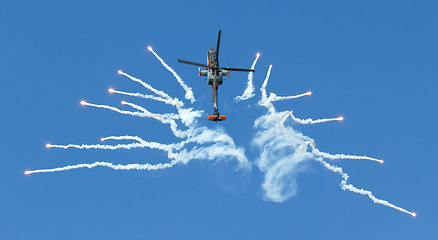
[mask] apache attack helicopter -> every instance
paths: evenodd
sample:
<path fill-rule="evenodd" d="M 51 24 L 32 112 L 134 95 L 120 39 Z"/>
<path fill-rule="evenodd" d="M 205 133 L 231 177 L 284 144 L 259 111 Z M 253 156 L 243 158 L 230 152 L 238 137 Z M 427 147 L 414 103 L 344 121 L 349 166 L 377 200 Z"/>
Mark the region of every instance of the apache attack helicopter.
<path fill-rule="evenodd" d="M 207 76 L 207 80 L 208 84 L 212 86 L 212 94 L 213 98 L 212 103 L 214 103 L 214 115 L 208 116 L 208 120 L 218 122 L 216 121 L 221 121 L 226 120 L 226 115 L 220 115 L 218 111 L 218 86 L 223 83 L 223 77 L 225 76 L 229 77 L 229 71 L 237 71 L 254 72 L 254 69 L 231 68 L 227 67 L 220 67 L 218 58 L 219 54 L 219 49 L 221 33 L 219 29 L 218 34 L 217 46 L 216 49 L 211 48 L 207 54 L 207 65 L 178 59 L 178 62 L 207 68 L 204 70 L 199 69 L 199 77 L 203 76 Z"/>

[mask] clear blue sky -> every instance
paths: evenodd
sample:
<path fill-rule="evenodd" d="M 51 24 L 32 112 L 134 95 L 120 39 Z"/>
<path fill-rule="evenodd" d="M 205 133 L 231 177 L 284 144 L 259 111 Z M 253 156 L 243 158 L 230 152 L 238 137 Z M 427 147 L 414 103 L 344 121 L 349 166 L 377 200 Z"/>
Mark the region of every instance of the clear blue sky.
<path fill-rule="evenodd" d="M 436 157 L 438 70 L 438 4 L 434 1 L 317 1 L 303 3 L 292 1 L 142 1 L 129 4 L 119 1 L 61 3 L 53 1 L 11 1 L 3 3 L 0 12 L 1 125 L 0 200 L 0 239 L 434 239 L 437 235 L 437 162 Z M 367 161 L 341 160 L 331 161 L 350 174 L 350 183 L 373 192 L 378 197 L 419 214 L 416 218 L 373 202 L 368 197 L 341 190 L 341 178 L 314 161 L 309 161 L 306 170 L 297 176 L 297 195 L 281 203 L 265 201 L 262 187 L 264 176 L 255 165 L 249 173 L 238 171 L 235 160 L 217 162 L 196 160 L 161 171 L 117 171 L 101 167 L 46 174 L 23 175 L 25 170 L 104 161 L 115 163 L 152 163 L 169 161 L 163 153 L 144 149 L 110 151 L 45 149 L 44 144 L 99 143 L 99 138 L 111 135 L 138 135 L 148 140 L 169 143 L 177 140 L 166 127 L 155 120 L 132 117 L 101 109 L 80 106 L 80 100 L 120 107 L 120 100 L 125 99 L 146 107 L 153 112 L 166 112 L 171 108 L 149 101 L 107 94 L 108 87 L 127 91 L 149 93 L 137 85 L 116 73 L 121 69 L 183 100 L 184 92 L 173 77 L 146 48 L 149 44 L 192 87 L 197 99 L 193 107 L 208 114 L 212 111 L 210 86 L 197 76 L 197 68 L 177 63 L 177 58 L 204 62 L 209 48 L 215 46 L 218 29 L 223 29 L 220 58 L 222 66 L 249 67 L 257 52 L 261 53 L 254 77 L 257 96 L 245 102 L 235 102 L 234 97 L 243 93 L 246 86 L 247 73 L 233 73 L 220 88 L 220 111 L 230 119 L 219 124 L 200 120 L 206 127 L 220 125 L 245 152 L 250 162 L 255 162 L 258 153 L 250 143 L 254 136 L 253 121 L 267 111 L 256 105 L 260 96 L 259 91 L 269 65 L 273 65 L 268 91 L 283 95 L 292 95 L 312 90 L 313 96 L 275 103 L 277 111 L 292 110 L 300 118 L 345 117 L 344 121 L 313 125 L 294 125 L 295 129 L 316 140 L 318 148 L 326 152 L 364 155 L 385 159 L 384 165 Z"/>

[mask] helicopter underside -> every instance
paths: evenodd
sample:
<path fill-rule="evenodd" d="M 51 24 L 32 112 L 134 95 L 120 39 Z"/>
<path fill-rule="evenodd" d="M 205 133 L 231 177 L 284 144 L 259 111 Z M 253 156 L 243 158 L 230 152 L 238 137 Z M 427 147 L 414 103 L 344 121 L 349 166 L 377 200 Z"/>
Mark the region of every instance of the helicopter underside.
<path fill-rule="evenodd" d="M 216 49 L 211 47 L 207 55 L 207 64 L 204 64 L 178 59 L 178 62 L 197 66 L 206 68 L 202 70 L 199 67 L 199 77 L 203 76 L 207 76 L 207 82 L 212 88 L 212 93 L 213 97 L 212 101 L 214 104 L 214 115 L 208 117 L 208 120 L 215 121 L 221 121 L 226 120 L 226 116 L 219 114 L 218 109 L 218 86 L 223 83 L 223 77 L 225 76 L 229 77 L 229 71 L 233 71 L 254 72 L 254 69 L 233 68 L 227 67 L 220 67 L 218 58 L 219 54 L 220 39 L 221 34 L 221 30 L 218 31 L 218 37 Z"/>

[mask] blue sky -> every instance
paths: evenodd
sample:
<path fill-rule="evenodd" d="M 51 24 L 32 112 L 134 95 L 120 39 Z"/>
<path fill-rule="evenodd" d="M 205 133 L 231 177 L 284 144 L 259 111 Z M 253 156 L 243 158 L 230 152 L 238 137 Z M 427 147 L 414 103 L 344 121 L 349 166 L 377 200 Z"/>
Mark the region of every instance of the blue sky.
<path fill-rule="evenodd" d="M 438 31 L 436 27 L 438 4 L 433 1 L 385 1 L 350 2 L 346 1 L 283 2 L 253 1 L 242 2 L 174 1 L 136 2 L 126 3 L 115 1 L 65 3 L 50 1 L 3 2 L 0 12 L 0 64 L 2 72 L 1 158 L 0 165 L 0 239 L 7 239 L 176 239 L 413 239 L 433 239 L 436 235 L 437 164 L 435 157 L 437 127 Z M 259 91 L 269 66 L 273 66 L 267 90 L 283 96 L 313 91 L 311 97 L 273 103 L 278 111 L 293 110 L 295 116 L 302 118 L 344 117 L 345 121 L 311 125 L 292 125 L 294 129 L 314 139 L 319 149 L 324 152 L 363 155 L 384 159 L 384 164 L 358 160 L 327 161 L 341 167 L 350 175 L 349 183 L 371 191 L 378 197 L 418 214 L 416 218 L 373 202 L 367 197 L 340 189 L 341 177 L 312 160 L 306 161 L 304 170 L 296 175 L 297 194 L 282 203 L 266 201 L 263 189 L 264 175 L 255 164 L 250 171 L 238 170 L 235 159 L 220 161 L 195 160 L 160 171 L 117 171 L 101 167 L 45 174 L 23 175 L 24 170 L 60 167 L 73 164 L 100 161 L 116 163 L 156 163 L 169 161 L 163 152 L 144 149 L 108 151 L 67 149 L 45 149 L 44 144 L 99 143 L 99 138 L 114 135 L 136 135 L 148 140 L 166 143 L 177 141 L 168 128 L 155 120 L 122 115 L 107 110 L 81 106 L 81 100 L 124 108 L 119 101 L 126 100 L 146 107 L 152 112 L 164 113 L 172 111 L 171 107 L 150 101 L 109 94 L 107 90 L 111 87 L 125 91 L 149 93 L 139 85 L 117 74 L 119 68 L 182 100 L 185 92 L 173 77 L 146 48 L 149 44 L 192 88 L 197 100 L 192 106 L 187 100 L 186 105 L 206 112 L 198 123 L 213 129 L 222 128 L 245 153 L 249 161 L 254 163 L 260 154 L 251 142 L 255 135 L 254 120 L 267 112 L 256 104 L 261 95 Z M 206 117 L 212 110 L 210 89 L 203 79 L 197 77 L 197 68 L 177 63 L 177 58 L 204 62 L 209 48 L 215 46 L 218 29 L 223 29 L 220 58 L 222 66 L 250 67 L 257 52 L 261 53 L 254 76 L 255 98 L 235 103 L 234 97 L 242 94 L 246 86 L 247 74 L 233 72 L 220 88 L 220 110 L 229 120 L 218 124 L 206 121 Z"/>

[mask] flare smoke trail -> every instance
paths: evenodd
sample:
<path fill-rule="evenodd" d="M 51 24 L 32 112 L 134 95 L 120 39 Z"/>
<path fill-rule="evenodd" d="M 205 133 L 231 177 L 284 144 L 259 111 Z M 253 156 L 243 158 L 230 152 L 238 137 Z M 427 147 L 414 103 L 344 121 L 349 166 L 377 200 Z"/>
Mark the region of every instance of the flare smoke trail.
<path fill-rule="evenodd" d="M 106 105 L 102 105 L 94 104 L 83 101 L 80 101 L 81 105 L 94 107 L 98 108 L 102 108 L 111 110 L 117 112 L 121 114 L 129 115 L 142 117 L 146 117 L 146 114 L 145 114 L 141 112 L 134 112 L 123 110 L 118 109 L 118 108 Z"/>
<path fill-rule="evenodd" d="M 262 185 L 265 194 L 264 196 L 266 200 L 277 202 L 283 202 L 296 194 L 297 188 L 296 178 L 297 174 L 305 170 L 308 166 L 308 160 L 312 159 L 321 162 L 327 169 L 342 175 L 341 188 L 362 195 L 367 195 L 373 202 L 384 205 L 416 217 L 416 214 L 394 205 L 387 201 L 376 198 L 371 191 L 356 188 L 351 184 L 346 184 L 349 176 L 341 170 L 343 168 L 333 166 L 322 160 L 323 158 L 332 159 L 358 159 L 369 160 L 383 163 L 383 160 L 376 159 L 371 157 L 340 154 L 333 155 L 319 151 L 316 147 L 314 140 L 298 132 L 291 127 L 283 125 L 289 115 L 296 121 L 303 123 L 314 123 L 331 121 L 336 120 L 342 120 L 341 118 L 313 120 L 303 120 L 297 119 L 292 115 L 292 111 L 277 112 L 272 103 L 275 98 L 267 97 L 266 89 L 271 70 L 271 66 L 261 88 L 261 98 L 259 105 L 267 108 L 268 112 L 255 120 L 254 125 L 256 133 L 252 140 L 253 145 L 260 149 L 260 154 L 256 162 L 256 164 L 265 176 L 265 180 Z M 308 152 L 308 146 L 312 148 Z"/>
<path fill-rule="evenodd" d="M 275 101 L 286 100 L 299 98 L 304 96 L 308 96 L 311 95 L 311 92 L 307 92 L 302 94 L 291 96 L 285 96 L 287 97 L 278 96 L 274 93 L 270 93 L 270 94 L 269 98 L 271 102 Z"/>
<path fill-rule="evenodd" d="M 150 99 L 162 102 L 166 104 L 180 107 L 184 106 L 184 103 L 175 98 L 173 100 L 169 99 L 165 99 L 160 97 L 158 97 L 151 95 L 147 95 L 139 93 L 134 93 L 119 91 L 111 88 L 109 91 L 110 93 L 114 93 L 123 95 L 137 97 L 141 98 Z"/>
<path fill-rule="evenodd" d="M 156 94 L 159 95 L 164 98 L 168 99 L 172 99 L 169 95 L 162 91 L 157 90 L 150 85 L 137 78 L 134 77 L 128 74 L 123 72 L 124 71 L 119 70 L 118 73 L 127 77 L 133 81 L 140 83 L 141 85 L 150 90 Z"/>
<path fill-rule="evenodd" d="M 320 156 L 327 159 L 347 159 L 362 160 L 366 160 L 375 161 L 380 163 L 384 163 L 384 161 L 382 160 L 370 157 L 364 156 L 347 155 L 343 154 L 331 154 L 319 151 L 315 146 L 313 140 L 312 143 L 312 153 L 317 156 Z"/>
<path fill-rule="evenodd" d="M 174 136 L 185 139 L 179 143 L 165 144 L 146 141 L 136 136 L 111 136 L 101 139 L 101 141 L 114 140 L 133 140 L 133 143 L 112 145 L 98 144 L 73 144 L 63 145 L 47 144 L 46 147 L 51 148 L 59 148 L 66 149 L 70 148 L 83 149 L 95 149 L 110 150 L 140 148 L 145 148 L 161 150 L 168 153 L 168 157 L 171 161 L 167 163 L 149 164 L 130 164 L 124 165 L 105 162 L 97 162 L 90 164 L 80 164 L 50 169 L 43 169 L 26 171 L 24 174 L 57 172 L 81 168 L 93 168 L 99 166 L 107 167 L 117 170 L 157 170 L 171 167 L 179 163 L 186 164 L 193 159 L 219 160 L 236 159 L 240 169 L 250 169 L 251 166 L 244 152 L 244 149 L 236 146 L 233 139 L 229 136 L 221 129 L 217 129 L 213 130 L 204 126 L 198 126 L 197 118 L 202 117 L 202 111 L 197 111 L 190 108 L 182 108 L 183 104 L 176 104 L 181 102 L 178 98 L 173 99 L 165 92 L 158 90 L 138 79 L 119 71 L 119 73 L 139 83 L 161 97 L 156 96 L 146 97 L 159 102 L 166 102 L 174 106 L 178 112 L 177 114 L 172 113 L 160 114 L 152 113 L 142 107 L 135 104 L 123 101 L 122 104 L 127 105 L 139 111 L 140 112 L 134 112 L 122 110 L 112 106 L 92 104 L 81 100 L 81 105 L 107 109 L 118 113 L 141 117 L 147 117 L 156 119 L 160 121 L 164 124 L 169 124 Z M 182 131 L 175 120 L 179 120 L 187 129 Z M 147 96 L 142 94 L 128 94 L 127 95 L 138 97 Z M 125 92 L 116 91 L 112 88 L 109 92 L 124 94 Z M 196 145 L 190 149 L 185 146 L 190 143 Z"/>
<path fill-rule="evenodd" d="M 304 120 L 302 119 L 297 118 L 293 115 L 293 111 L 291 111 L 287 113 L 284 118 L 281 122 L 282 125 L 288 117 L 291 116 L 292 120 L 298 123 L 303 124 L 312 124 L 323 123 L 333 121 L 342 121 L 343 119 L 343 117 L 333 118 L 327 118 L 314 120 L 310 118 Z M 299 96 L 301 96 L 300 95 L 296 95 Z M 304 94 L 300 94 L 302 95 Z"/>
<path fill-rule="evenodd" d="M 246 100 L 256 95 L 253 93 L 255 89 L 253 83 L 253 77 L 254 73 L 253 72 L 249 72 L 248 74 L 248 78 L 247 87 L 244 91 L 244 93 L 240 96 L 235 97 L 235 100 L 238 101 Z M 257 62 L 260 56 L 260 53 L 257 53 L 256 57 L 250 69 L 254 69 Z"/>
<path fill-rule="evenodd" d="M 185 98 L 191 101 L 191 103 L 193 103 L 197 100 L 195 100 L 193 92 L 191 88 L 187 86 L 178 74 L 169 66 L 165 63 L 163 59 L 156 54 L 153 50 L 149 45 L 148 49 L 149 51 L 153 53 L 153 54 L 161 63 L 168 71 L 170 71 L 177 80 L 179 83 L 183 88 L 186 91 Z"/>
<path fill-rule="evenodd" d="M 148 164 L 150 163 L 142 164 L 129 164 L 125 165 L 119 164 L 114 164 L 106 162 L 97 162 L 90 164 L 79 164 L 56 168 L 50 169 L 45 169 L 26 171 L 25 174 L 42 173 L 50 173 L 64 171 L 81 168 L 93 168 L 99 166 L 107 167 L 111 168 L 115 170 L 159 170 L 172 167 L 173 166 L 178 162 L 174 161 L 168 163 Z"/>
<path fill-rule="evenodd" d="M 181 138 L 185 137 L 185 133 L 177 129 L 177 125 L 173 119 L 178 118 L 180 117 L 174 114 L 166 114 L 164 115 L 152 113 L 141 107 L 137 105 L 124 101 L 122 101 L 122 104 L 131 106 L 132 107 L 136 109 L 142 111 L 140 112 L 134 112 L 123 110 L 118 109 L 118 108 L 106 105 L 99 105 L 86 102 L 85 101 L 81 101 L 81 105 L 92 106 L 92 107 L 108 109 L 117 112 L 121 114 L 131 115 L 133 116 L 144 117 L 153 118 L 165 124 L 169 124 L 174 135 Z"/>
<path fill-rule="evenodd" d="M 264 81 L 261 88 L 260 89 L 262 96 L 261 95 L 261 100 L 259 101 L 259 105 L 267 107 L 269 111 L 274 110 L 276 109 L 273 109 L 273 106 L 267 97 L 266 89 L 269 78 L 271 73 L 272 65 L 270 65 L 268 70 Z"/>
<path fill-rule="evenodd" d="M 325 167 L 335 173 L 336 173 L 340 174 L 343 179 L 341 182 L 341 188 L 344 190 L 348 190 L 352 192 L 367 196 L 375 203 L 381 204 L 397 210 L 411 215 L 414 217 L 416 216 L 416 213 L 408 211 L 400 207 L 396 206 L 392 204 L 387 201 L 379 199 L 374 196 L 371 191 L 356 188 L 351 184 L 347 184 L 347 181 L 349 177 L 346 173 L 343 172 L 342 168 L 328 164 L 328 163 L 318 158 L 314 158 L 318 161 L 321 162 L 324 166 Z"/>
<path fill-rule="evenodd" d="M 342 121 L 343 119 L 343 117 L 333 118 L 327 118 L 314 120 L 310 118 L 304 120 L 302 119 L 296 118 L 293 114 L 291 110 L 290 114 L 291 118 L 296 122 L 302 124 L 314 124 L 327 122 L 334 121 Z"/>
<path fill-rule="evenodd" d="M 61 167 L 25 171 L 25 174 L 58 172 L 82 168 L 106 167 L 116 170 L 157 170 L 169 168 L 179 164 L 186 164 L 192 160 L 212 160 L 216 161 L 232 159 L 236 160 L 240 169 L 250 169 L 252 165 L 247 159 L 244 148 L 236 146 L 232 137 L 225 133 L 223 128 L 212 129 L 199 124 L 197 119 L 203 115 L 203 111 L 199 111 L 192 108 L 184 108 L 184 103 L 177 98 L 172 98 L 166 93 L 156 89 L 141 80 L 119 71 L 119 73 L 140 84 L 157 95 L 146 95 L 139 93 L 130 93 L 110 89 L 110 92 L 135 97 L 150 99 L 157 102 L 162 102 L 174 106 L 177 112 L 161 114 L 149 112 L 146 108 L 135 104 L 123 101 L 122 103 L 137 110 L 136 112 L 122 110 L 112 106 L 93 104 L 81 101 L 82 105 L 106 109 L 122 114 L 140 117 L 153 118 L 168 126 L 174 135 L 182 141 L 167 144 L 147 141 L 137 136 L 109 136 L 101 139 L 101 141 L 133 141 L 129 143 L 111 145 L 107 144 L 69 144 L 65 145 L 47 144 L 47 148 L 76 149 L 94 149 L 109 150 L 143 148 L 159 150 L 167 153 L 169 161 L 154 164 L 148 163 L 115 164 L 106 162 L 83 163 Z M 264 198 L 269 201 L 282 202 L 296 194 L 297 188 L 296 176 L 309 167 L 309 160 L 314 160 L 319 162 L 327 169 L 342 176 L 341 189 L 368 196 L 373 202 L 407 213 L 415 217 L 414 213 L 383 200 L 376 198 L 371 191 L 357 188 L 351 184 L 346 184 L 349 177 L 340 167 L 328 164 L 324 159 L 349 159 L 368 160 L 383 163 L 383 160 L 364 156 L 325 153 L 316 148 L 314 140 L 293 129 L 291 123 L 286 124 L 286 120 L 289 116 L 296 122 L 303 124 L 311 124 L 327 122 L 336 120 L 341 121 L 343 117 L 313 120 L 309 119 L 302 120 L 295 117 L 290 110 L 277 112 L 273 104 L 275 101 L 299 98 L 310 94 L 310 92 L 293 96 L 279 97 L 273 93 L 268 96 L 266 89 L 271 73 L 272 65 L 270 65 L 261 88 L 261 98 L 257 104 L 267 108 L 267 113 L 255 119 L 253 127 L 256 131 L 251 142 L 259 151 L 259 155 L 254 163 L 264 175 L 264 181 L 262 185 L 264 192 Z M 186 91 L 186 98 L 195 102 L 192 91 L 171 68 L 150 48 L 149 50 L 154 54 L 167 70 L 171 71 Z M 248 76 L 248 85 L 243 95 L 235 100 L 245 100 L 254 96 L 253 76 L 251 72 Z M 258 54 L 251 68 L 255 67 L 260 54 Z"/>
<path fill-rule="evenodd" d="M 142 107 L 132 103 L 124 101 L 122 101 L 122 104 L 127 105 L 137 110 L 142 111 L 145 115 L 145 117 L 150 117 L 158 120 L 163 121 L 170 119 L 178 119 L 179 117 L 177 114 L 171 113 L 162 114 L 152 113 Z M 167 122 L 162 122 L 165 123 Z"/>
<path fill-rule="evenodd" d="M 142 146 L 142 144 L 138 143 L 134 143 L 130 144 L 126 144 L 110 145 L 94 144 L 90 145 L 84 144 L 79 145 L 79 144 L 56 145 L 50 144 L 46 144 L 47 149 L 48 148 L 59 148 L 66 149 L 70 148 L 83 149 L 101 149 L 110 150 L 123 149 L 127 149 L 138 148 Z"/>
<path fill-rule="evenodd" d="M 141 117 L 146 117 L 153 118 L 157 120 L 164 122 L 162 123 L 166 123 L 167 119 L 172 118 L 176 118 L 174 114 L 168 114 L 164 115 L 152 113 L 143 108 L 140 107 L 134 104 L 124 101 L 122 101 L 122 104 L 131 106 L 132 107 L 138 110 L 140 110 L 143 112 L 134 112 L 123 110 L 118 109 L 118 108 L 106 105 L 102 105 L 94 104 L 83 101 L 81 101 L 81 105 L 89 106 L 98 108 L 102 108 L 107 109 L 123 114 Z"/>
<path fill-rule="evenodd" d="M 171 130 L 175 136 L 180 138 L 184 138 L 186 135 L 183 131 L 179 130 L 177 124 L 174 119 L 178 119 L 179 117 L 178 115 L 170 113 L 166 114 L 158 114 L 152 113 L 146 110 L 146 109 L 132 103 L 127 102 L 123 101 L 122 104 L 125 104 L 134 108 L 138 110 L 142 111 L 143 115 L 140 115 L 140 117 L 148 117 L 153 118 L 159 121 L 164 124 L 169 124 Z"/>

